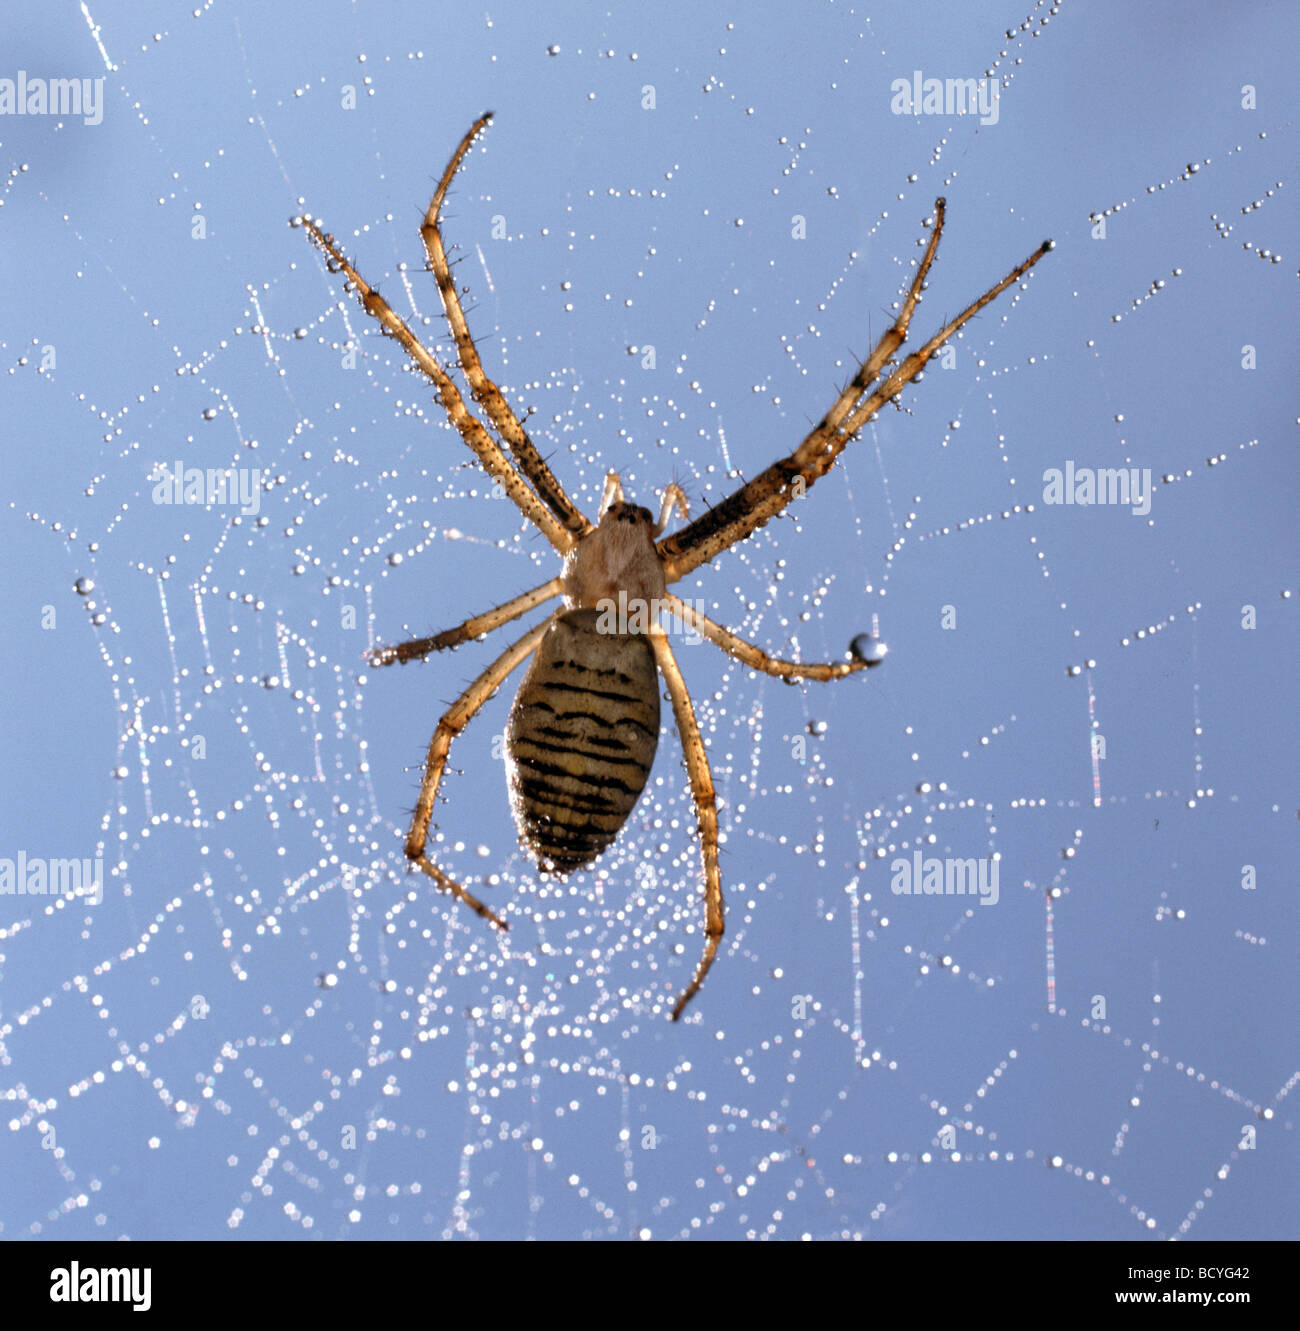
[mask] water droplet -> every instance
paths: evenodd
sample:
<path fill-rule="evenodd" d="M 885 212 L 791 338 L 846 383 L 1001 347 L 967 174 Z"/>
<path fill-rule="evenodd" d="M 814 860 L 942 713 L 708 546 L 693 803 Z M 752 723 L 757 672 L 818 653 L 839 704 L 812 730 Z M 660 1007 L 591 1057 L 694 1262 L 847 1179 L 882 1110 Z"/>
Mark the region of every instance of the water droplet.
<path fill-rule="evenodd" d="M 881 664 L 888 650 L 887 645 L 873 634 L 866 633 L 857 636 L 850 642 L 850 654 L 857 660 L 864 661 L 870 666 Z"/>

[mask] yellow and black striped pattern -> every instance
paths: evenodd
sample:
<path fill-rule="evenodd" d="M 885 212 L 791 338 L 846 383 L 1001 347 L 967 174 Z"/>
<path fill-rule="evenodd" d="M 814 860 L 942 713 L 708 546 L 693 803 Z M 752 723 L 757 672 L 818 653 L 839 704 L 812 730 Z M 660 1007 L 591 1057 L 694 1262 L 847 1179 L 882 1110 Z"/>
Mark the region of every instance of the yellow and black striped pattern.
<path fill-rule="evenodd" d="M 577 608 L 558 615 L 540 645 L 516 697 L 507 727 L 507 768 L 510 799 L 520 837 L 543 865 L 563 875 L 591 862 L 614 841 L 636 803 L 649 776 L 657 746 L 660 713 L 658 677 L 652 648 L 643 634 L 599 632 L 597 610 Z"/>

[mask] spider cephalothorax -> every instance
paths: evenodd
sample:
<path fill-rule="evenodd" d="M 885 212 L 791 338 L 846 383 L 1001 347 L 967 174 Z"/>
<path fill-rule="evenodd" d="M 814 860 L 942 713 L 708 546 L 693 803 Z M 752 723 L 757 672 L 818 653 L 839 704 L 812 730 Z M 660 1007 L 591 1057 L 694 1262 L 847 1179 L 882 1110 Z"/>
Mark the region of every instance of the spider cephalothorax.
<path fill-rule="evenodd" d="M 564 559 L 561 575 L 447 631 L 368 653 L 374 667 L 415 660 L 486 634 L 560 595 L 564 605 L 509 646 L 466 690 L 440 720 L 429 745 L 424 775 L 405 848 L 408 858 L 439 885 L 503 930 L 509 925 L 433 862 L 427 848 L 431 816 L 452 741 L 516 667 L 532 657 L 506 728 L 510 800 L 521 839 L 543 867 L 561 875 L 585 867 L 615 839 L 644 788 L 658 744 L 660 676 L 672 703 L 697 817 L 704 871 L 705 946 L 694 976 L 672 1009 L 675 1021 L 698 992 L 717 954 L 724 928 L 715 794 L 691 699 L 659 617 L 667 612 L 753 669 L 786 679 L 835 680 L 876 664 L 860 655 L 837 663 L 800 663 L 773 658 L 666 589 L 755 531 L 830 470 L 847 443 L 922 370 L 932 355 L 970 319 L 1025 274 L 1051 246 L 1048 241 L 919 348 L 895 365 L 943 231 L 944 199 L 936 200 L 934 227 L 897 318 L 822 420 L 795 450 L 670 537 L 663 534 L 674 507 L 687 518 L 685 498 L 675 483 L 666 489 L 657 524 L 649 510 L 624 500 L 618 474 L 609 473 L 596 526 L 574 504 L 483 367 L 468 329 L 442 241 L 439 220 L 444 197 L 465 155 L 491 118 L 489 112 L 469 128 L 444 172 L 420 229 L 465 380 L 503 445 L 469 409 L 451 376 L 312 220 L 302 219 L 310 237 L 354 286 L 365 310 L 393 336 L 434 385 L 449 419 L 489 473 Z"/>
<path fill-rule="evenodd" d="M 663 602 L 667 587 L 663 564 L 654 542 L 662 532 L 649 510 L 623 500 L 617 476 L 611 474 L 606 483 L 606 494 L 598 525 L 576 543 L 565 557 L 561 583 L 566 606 L 596 608 L 623 592 L 629 601 Z M 668 517 L 668 504 L 681 493 L 674 485 L 666 498 L 664 519 Z"/>

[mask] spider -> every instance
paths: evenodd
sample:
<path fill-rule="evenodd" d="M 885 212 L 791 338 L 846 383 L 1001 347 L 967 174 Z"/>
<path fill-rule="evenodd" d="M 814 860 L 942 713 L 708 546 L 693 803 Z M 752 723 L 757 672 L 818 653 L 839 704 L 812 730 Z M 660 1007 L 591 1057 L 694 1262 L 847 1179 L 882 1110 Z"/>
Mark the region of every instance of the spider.
<path fill-rule="evenodd" d="M 851 439 L 922 372 L 928 361 L 964 324 L 1029 271 L 1053 245 L 1049 240 L 900 363 L 894 364 L 932 264 L 944 224 L 945 199 L 937 198 L 931 234 L 898 316 L 827 413 L 796 449 L 671 536 L 664 535 L 674 509 L 688 522 L 686 498 L 675 483 L 664 490 L 658 515 L 625 500 L 618 472 L 608 473 L 595 525 L 573 503 L 480 361 L 444 249 L 439 219 L 446 194 L 471 146 L 492 120 L 490 111 L 473 123 L 445 168 L 421 226 L 421 236 L 470 393 L 511 455 L 468 407 L 449 373 L 313 220 L 300 219 L 332 271 L 344 274 L 366 312 L 400 343 L 416 367 L 433 383 L 444 412 L 488 473 L 563 558 L 562 572 L 545 583 L 431 637 L 373 649 L 365 654 L 372 667 L 418 660 L 485 635 L 558 596 L 564 604 L 514 642 L 473 681 L 440 719 L 431 740 L 405 849 L 406 856 L 439 886 L 502 931 L 508 923 L 435 864 L 426 851 L 430 824 L 451 743 L 518 666 L 532 658 L 509 716 L 506 747 L 509 798 L 521 841 L 544 871 L 563 877 L 586 866 L 614 841 L 640 796 L 651 770 L 659 735 L 659 676 L 664 680 L 681 741 L 702 847 L 705 917 L 703 954 L 670 1016 L 677 1021 L 709 975 L 724 931 L 715 792 L 692 701 L 658 614 L 665 610 L 748 667 L 786 680 L 838 680 L 878 663 L 851 648 L 852 659 L 834 663 L 793 662 L 772 657 L 666 590 L 768 522 L 830 469 Z M 634 611 L 630 619 L 608 616 L 615 603 Z"/>

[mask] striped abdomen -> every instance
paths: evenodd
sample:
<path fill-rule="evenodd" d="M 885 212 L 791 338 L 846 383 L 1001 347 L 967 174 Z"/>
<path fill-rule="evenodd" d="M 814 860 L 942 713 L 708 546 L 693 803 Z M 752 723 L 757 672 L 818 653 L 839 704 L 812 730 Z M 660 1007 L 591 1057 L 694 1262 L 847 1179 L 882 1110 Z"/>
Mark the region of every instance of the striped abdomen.
<path fill-rule="evenodd" d="M 560 614 L 542 640 L 516 697 L 507 727 L 507 770 L 510 799 L 520 837 L 540 861 L 550 861 L 561 875 L 588 864 L 614 841 L 644 788 L 654 759 L 659 731 L 659 685 L 653 651 L 643 634 L 598 632 L 598 611 L 577 608 Z"/>

